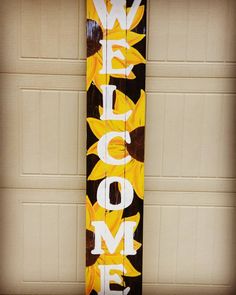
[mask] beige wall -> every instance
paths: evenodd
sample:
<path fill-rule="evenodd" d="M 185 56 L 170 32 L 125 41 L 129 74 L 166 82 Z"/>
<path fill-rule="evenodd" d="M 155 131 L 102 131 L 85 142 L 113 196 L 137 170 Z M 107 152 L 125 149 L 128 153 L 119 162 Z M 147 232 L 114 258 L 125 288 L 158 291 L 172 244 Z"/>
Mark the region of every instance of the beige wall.
<path fill-rule="evenodd" d="M 235 271 L 235 215 L 236 161 L 235 120 L 236 100 L 235 96 L 236 52 L 236 1 L 230 0 L 150 0 L 148 12 L 147 117 L 145 221 L 144 230 L 144 295 L 160 294 L 228 294 L 234 290 L 233 286 Z M 0 177 L 1 186 L 0 211 L 0 294 L 83 294 L 84 269 L 85 167 L 85 114 L 86 110 L 85 81 L 85 0 L 1 0 L 0 31 L 1 40 L 0 53 L 1 75 L 0 83 L 1 99 L 0 118 L 1 122 Z"/>

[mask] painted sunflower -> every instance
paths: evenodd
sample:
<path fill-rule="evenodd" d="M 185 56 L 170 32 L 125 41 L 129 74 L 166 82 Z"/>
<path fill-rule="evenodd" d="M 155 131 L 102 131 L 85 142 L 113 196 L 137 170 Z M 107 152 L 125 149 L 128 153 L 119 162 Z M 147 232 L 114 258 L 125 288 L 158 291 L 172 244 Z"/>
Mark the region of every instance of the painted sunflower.
<path fill-rule="evenodd" d="M 124 177 L 130 181 L 137 195 L 142 199 L 144 195 L 144 146 L 145 102 L 145 93 L 142 89 L 140 97 L 136 104 L 123 93 L 116 89 L 115 93 L 115 97 L 114 113 L 122 114 L 132 110 L 132 113 L 126 122 L 122 121 L 106 120 L 102 121 L 91 117 L 86 119 L 92 131 L 98 140 L 107 132 L 118 131 L 118 132 L 127 131 L 130 133 L 131 143 L 127 144 L 122 138 L 118 137 L 113 139 L 108 146 L 108 152 L 113 158 L 121 159 L 129 155 L 131 156 L 131 160 L 126 165 L 111 165 L 107 164 L 100 159 L 95 166 L 88 178 L 88 180 L 95 180 L 110 176 L 115 176 Z M 93 154 L 98 155 L 97 148 L 98 142 L 97 140 L 88 150 L 87 155 Z M 100 115 L 104 109 L 100 106 Z"/>
<path fill-rule="evenodd" d="M 87 195 L 86 200 L 86 237 L 87 241 L 86 246 L 86 294 L 90 294 L 92 290 L 99 292 L 100 290 L 100 272 L 98 266 L 101 265 L 120 264 L 124 265 L 126 271 L 125 275 L 123 272 L 116 271 L 121 279 L 121 286 L 125 287 L 125 283 L 122 276 L 135 277 L 141 275 L 132 265 L 128 258 L 124 255 L 121 255 L 120 252 L 124 246 L 124 240 L 121 240 L 120 244 L 117 248 L 116 253 L 110 254 L 108 250 L 104 241 L 102 243 L 102 249 L 104 249 L 104 254 L 99 255 L 95 255 L 91 254 L 91 250 L 94 249 L 94 228 L 91 224 L 92 221 L 100 221 L 105 219 L 106 223 L 114 237 L 118 230 L 120 225 L 124 220 L 122 217 L 123 210 L 112 211 L 108 211 L 103 208 L 99 206 L 97 202 L 92 206 L 92 205 Z M 137 225 L 133 232 L 135 232 L 139 222 L 140 218 L 140 214 L 138 213 L 131 217 L 125 218 L 125 222 L 126 221 L 135 221 Z M 134 239 L 134 249 L 137 250 L 141 247 L 141 244 Z"/>
<path fill-rule="evenodd" d="M 130 29 L 126 31 L 121 29 L 118 21 L 115 22 L 113 29 L 109 30 L 103 28 L 102 24 L 94 6 L 93 0 L 88 0 L 87 3 L 88 7 L 87 18 L 87 91 L 92 81 L 96 86 L 101 91 L 100 85 L 109 85 L 110 76 L 117 78 L 135 79 L 135 74 L 131 71 L 129 75 L 127 76 L 123 74 L 111 74 L 111 75 L 99 73 L 102 68 L 103 63 L 102 54 L 102 46 L 100 40 L 104 39 L 109 40 L 120 40 L 125 38 L 130 47 L 129 49 L 123 47 L 118 45 L 113 46 L 115 50 L 120 50 L 125 57 L 125 61 L 116 57 L 112 58 L 112 67 L 116 69 L 120 69 L 128 67 L 130 65 L 136 65 L 141 63 L 145 63 L 145 60 L 141 54 L 134 48 L 132 46 L 142 40 L 145 36 L 145 34 L 140 34 L 130 31 L 135 28 L 141 20 L 143 16 L 144 12 L 144 7 L 143 5 L 139 7 L 131 25 Z M 111 8 L 110 1 L 107 5 L 109 12 Z M 127 8 L 126 11 L 129 12 L 130 8 Z"/>

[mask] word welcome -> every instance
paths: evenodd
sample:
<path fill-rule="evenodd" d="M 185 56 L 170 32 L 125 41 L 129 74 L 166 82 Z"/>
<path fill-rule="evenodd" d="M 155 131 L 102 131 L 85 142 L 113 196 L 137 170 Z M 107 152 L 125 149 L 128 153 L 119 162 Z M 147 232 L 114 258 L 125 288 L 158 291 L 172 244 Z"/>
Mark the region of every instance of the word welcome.
<path fill-rule="evenodd" d="M 122 255 L 136 255 L 137 253 L 134 244 L 134 232 L 137 226 L 136 221 L 122 221 L 115 235 L 111 232 L 105 220 L 97 220 L 90 222 L 94 228 L 94 246 L 90 253 L 93 255 L 99 255 L 104 254 L 103 244 L 104 242 L 110 254 L 115 254 L 122 240 L 124 247 L 118 252 Z M 116 176 L 108 176 L 99 183 L 96 194 L 96 199 L 99 206 L 107 210 L 122 210 L 130 206 L 134 199 L 134 189 L 132 184 L 126 177 Z M 113 29 L 117 20 L 122 30 L 129 30 L 137 13 L 142 0 L 134 0 L 132 5 L 127 11 L 125 7 L 126 0 L 110 0 L 111 7 L 108 12 L 107 1 L 101 0 L 93 0 L 94 6 L 104 29 L 109 30 Z M 126 57 L 119 48 L 129 49 L 130 46 L 126 39 L 113 40 L 107 40 L 106 36 L 103 36 L 104 39 L 100 40 L 102 56 L 102 67 L 98 74 L 121 75 L 129 76 L 134 66 L 130 63 L 127 67 L 119 68 L 113 67 L 113 63 L 114 57 L 124 61 Z M 107 132 L 99 138 L 97 145 L 97 156 L 106 164 L 116 166 L 128 164 L 132 159 L 131 155 L 127 154 L 122 158 L 115 158 L 109 151 L 109 144 L 118 138 L 123 140 L 127 145 L 131 144 L 131 134 L 127 131 L 119 131 L 115 130 Z M 111 284 L 121 284 L 122 280 L 119 274 L 128 272 L 123 264 L 101 264 L 98 266 L 100 273 L 100 290 L 97 294 L 110 294 L 116 295 L 127 294 L 131 291 L 130 287 L 126 287 L 123 291 L 115 290 L 111 290 Z M 132 115 L 133 111 L 129 110 L 123 113 L 118 113 L 113 111 L 115 92 L 118 88 L 114 85 L 103 85 L 100 86 L 102 93 L 103 107 L 99 117 L 101 121 L 111 120 L 112 121 L 123 121 L 125 123 Z M 118 183 L 120 196 L 118 204 L 112 203 L 110 196 L 111 186 Z"/>

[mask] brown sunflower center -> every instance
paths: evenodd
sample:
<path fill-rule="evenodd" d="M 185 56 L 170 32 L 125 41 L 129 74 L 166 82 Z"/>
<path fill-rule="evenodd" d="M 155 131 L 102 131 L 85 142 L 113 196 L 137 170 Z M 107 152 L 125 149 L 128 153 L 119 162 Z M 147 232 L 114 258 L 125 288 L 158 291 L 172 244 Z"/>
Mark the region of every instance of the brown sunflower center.
<path fill-rule="evenodd" d="M 94 233 L 92 231 L 88 230 L 86 230 L 86 265 L 87 267 L 93 265 L 96 261 L 98 259 L 99 255 L 94 255 L 90 252 L 94 249 L 95 244 L 95 240 Z"/>
<path fill-rule="evenodd" d="M 100 50 L 100 49 L 102 45 L 98 42 L 103 39 L 103 33 L 101 28 L 96 21 L 89 19 L 87 21 L 87 57 L 89 57 L 93 55 Z"/>
<path fill-rule="evenodd" d="M 131 143 L 126 145 L 128 152 L 133 158 L 141 162 L 144 162 L 144 141 L 145 129 L 143 126 L 135 129 L 130 133 L 131 141 Z"/>

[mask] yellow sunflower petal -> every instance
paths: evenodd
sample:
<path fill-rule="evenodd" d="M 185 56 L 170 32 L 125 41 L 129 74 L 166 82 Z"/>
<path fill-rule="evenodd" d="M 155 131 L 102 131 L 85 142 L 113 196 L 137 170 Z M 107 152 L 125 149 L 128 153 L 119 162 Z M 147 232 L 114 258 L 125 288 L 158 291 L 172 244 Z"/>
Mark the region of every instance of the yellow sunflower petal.
<path fill-rule="evenodd" d="M 87 195 L 86 197 L 86 229 L 91 230 L 91 220 L 94 220 L 95 216 L 94 210 L 92 205 Z"/>
<path fill-rule="evenodd" d="M 124 175 L 125 167 L 124 165 L 110 165 L 105 163 L 101 160 L 99 160 L 97 164 L 96 164 L 88 178 L 88 180 L 97 180 L 103 178 L 107 176 L 120 176 Z"/>
<path fill-rule="evenodd" d="M 107 74 L 100 74 L 100 70 L 101 70 L 103 66 L 103 62 L 102 53 L 101 49 L 94 55 L 96 58 L 96 67 L 93 79 L 93 81 L 97 88 L 102 92 L 101 85 L 107 85 L 109 84 L 110 76 Z"/>
<path fill-rule="evenodd" d="M 132 47 L 130 47 L 130 48 L 126 50 L 125 48 L 121 48 L 120 50 L 125 57 L 125 61 L 127 65 L 134 64 L 132 65 L 136 65 L 142 63 L 146 63 L 146 61 L 144 57 L 140 54 L 138 50 Z"/>
<path fill-rule="evenodd" d="M 120 132 L 125 131 L 125 124 L 123 121 L 105 120 L 101 120 L 91 117 L 90 117 L 86 119 L 91 129 L 95 136 L 99 139 L 108 132 L 115 132 L 113 131 Z"/>
<path fill-rule="evenodd" d="M 99 106 L 99 115 L 101 116 L 103 113 L 103 107 Z"/>
<path fill-rule="evenodd" d="M 119 127 L 117 129 L 122 131 L 123 130 L 125 129 L 120 127 L 123 125 L 125 126 L 125 122 L 122 122 L 122 121 L 118 123 L 119 125 Z M 99 106 L 98 109 L 100 117 L 102 116 L 103 112 L 103 107 Z M 112 120 L 107 120 L 108 124 L 112 124 L 113 127 L 114 125 L 115 124 L 118 122 Z M 113 110 L 113 112 L 115 115 L 119 115 L 121 113 L 115 110 Z M 116 94 L 117 92 L 119 90 L 116 90 Z"/>
<path fill-rule="evenodd" d="M 110 255 L 106 254 L 106 264 L 109 265 L 123 264 L 126 271 L 127 272 L 123 273 L 124 272 L 116 270 L 110 272 L 112 273 L 110 274 L 115 273 L 126 276 L 135 277 L 140 275 L 141 273 L 136 270 L 131 263 L 127 257 L 122 255 L 116 254 Z M 124 285 L 122 277 L 122 283 L 120 284 Z"/>
<path fill-rule="evenodd" d="M 138 161 L 134 159 L 128 163 L 125 168 L 125 178 L 129 180 L 133 186 L 134 189 L 137 195 L 142 199 L 143 199 L 144 193 L 144 163 Z"/>
<path fill-rule="evenodd" d="M 136 223 L 136 226 L 134 228 L 134 232 L 135 232 L 139 223 L 140 219 L 140 215 L 139 211 L 136 215 L 128 217 L 125 218 L 125 221 L 131 221 Z"/>
<path fill-rule="evenodd" d="M 97 64 L 96 57 L 92 56 L 91 56 L 87 58 L 87 68 L 86 85 L 86 89 L 88 90 L 93 80 L 96 67 L 96 62 Z"/>
<path fill-rule="evenodd" d="M 124 239 L 122 239 L 116 250 L 116 253 L 112 254 L 115 255 L 122 255 L 120 254 L 123 249 L 124 251 Z M 133 240 L 133 246 L 135 250 L 138 250 L 142 245 L 142 244 L 135 240 Z M 108 249 L 105 249 L 105 255 L 109 255 L 110 253 L 109 254 Z"/>
<path fill-rule="evenodd" d="M 101 280 L 100 271 L 98 267 L 98 263 L 96 263 L 95 266 L 94 275 L 93 290 L 94 290 L 98 293 L 100 291 L 101 287 Z M 103 265 L 104 263 L 105 262 L 101 263 Z"/>
<path fill-rule="evenodd" d="M 133 266 L 127 257 L 122 255 L 117 254 L 113 255 L 106 254 L 106 263 L 107 265 L 123 264 L 126 271 L 127 272 L 123 273 L 124 272 L 116 270 L 110 272 L 112 273 L 110 274 L 115 273 L 129 277 L 135 277 L 140 275 L 140 271 L 139 273 Z M 123 283 L 123 280 L 122 281 Z"/>
<path fill-rule="evenodd" d="M 113 29 L 108 31 L 107 38 L 109 40 L 117 40 L 126 39 L 127 32 L 126 30 L 118 29 L 113 28 Z M 113 45 L 114 48 L 117 48 L 117 46 L 121 47 L 118 45 Z"/>
<path fill-rule="evenodd" d="M 112 67 L 115 69 L 123 69 L 129 67 L 131 64 L 127 63 L 127 61 L 125 57 L 124 60 L 119 59 L 117 58 L 113 58 L 112 61 Z M 136 78 L 135 74 L 131 71 L 127 77 L 127 74 L 113 74 L 110 76 L 117 78 L 121 78 L 134 79 Z M 123 50 L 124 58 L 125 56 L 125 51 Z M 134 64 L 132 62 L 132 65 L 136 65 Z"/>
<path fill-rule="evenodd" d="M 135 32 L 129 31 L 112 31 L 107 35 L 107 39 L 110 40 L 118 40 L 125 39 L 129 46 L 132 46 L 141 41 L 145 36 L 145 34 L 139 34 Z M 118 44 L 113 44 L 113 47 L 112 45 L 114 52 L 115 50 L 119 50 L 126 47 L 121 46 Z"/>
<path fill-rule="evenodd" d="M 142 244 L 135 240 L 134 241 L 134 249 L 137 250 L 142 246 Z"/>
<path fill-rule="evenodd" d="M 101 74 L 98 72 L 96 72 L 93 78 L 93 81 L 96 86 L 99 90 L 101 92 L 102 92 L 101 85 L 107 85 L 109 84 L 110 76 L 105 74 Z"/>
<path fill-rule="evenodd" d="M 106 166 L 108 165 L 104 164 L 101 160 L 99 160 L 93 169 L 88 178 L 88 180 L 97 180 L 105 177 L 106 175 Z"/>
<path fill-rule="evenodd" d="M 118 265 L 123 264 L 124 260 L 123 256 L 118 254 L 111 254 L 113 255 L 106 254 L 104 259 L 105 261 L 105 265 Z M 116 269 L 112 270 L 111 268 L 110 273 L 111 275 L 116 274 L 120 277 L 120 281 L 119 285 L 124 286 L 125 286 L 125 284 L 124 280 L 122 276 L 124 275 L 123 271 L 121 271 Z M 113 283 L 118 284 L 117 282 L 111 280 L 110 283 Z"/>
<path fill-rule="evenodd" d="M 132 100 L 128 97 L 122 92 L 118 90 L 116 90 L 116 94 L 115 109 L 116 112 L 122 114 L 134 109 L 135 107 L 135 105 Z"/>
<path fill-rule="evenodd" d="M 109 151 L 109 155 L 114 158 L 119 160 L 123 159 L 128 156 L 129 156 L 129 155 L 125 147 L 125 145 L 122 146 L 122 145 L 117 146 L 116 144 L 110 144 L 108 149 Z"/>
<path fill-rule="evenodd" d="M 106 209 L 102 207 L 96 202 L 93 207 L 94 209 L 95 214 L 94 215 L 94 219 L 95 221 L 99 221 L 104 220 L 106 213 Z"/>
<path fill-rule="evenodd" d="M 135 190 L 138 196 L 142 199 L 143 199 L 144 195 L 144 164 L 140 162 L 137 161 L 138 164 L 134 174 L 135 174 L 134 187 Z"/>
<path fill-rule="evenodd" d="M 125 123 L 124 121 L 116 120 L 106 120 L 106 123 L 108 127 L 107 130 L 110 131 L 121 131 L 119 132 L 125 131 Z"/>
<path fill-rule="evenodd" d="M 113 166 L 110 171 L 107 172 L 108 177 L 109 175 L 112 176 L 116 176 L 125 177 L 125 173 L 126 165 L 116 165 L 118 166 Z"/>
<path fill-rule="evenodd" d="M 141 89 L 141 94 L 139 99 L 138 102 L 137 102 L 134 110 L 128 121 L 129 121 L 129 123 L 133 125 L 134 129 L 135 128 L 146 125 L 145 124 L 145 105 L 146 95 L 144 91 L 142 90 Z"/>
<path fill-rule="evenodd" d="M 123 74 L 112 74 L 111 76 L 115 78 L 125 78 L 131 80 L 135 79 L 136 78 L 135 74 L 131 71 L 128 76 L 127 76 Z"/>
<path fill-rule="evenodd" d="M 93 289 L 95 280 L 95 277 L 96 267 L 92 265 L 93 266 L 86 267 L 86 295 L 89 295 Z"/>
<path fill-rule="evenodd" d="M 106 216 L 106 222 L 108 227 L 113 235 L 114 237 L 119 229 L 121 223 L 123 212 L 123 210 L 115 210 L 111 212 L 109 212 Z"/>
<path fill-rule="evenodd" d="M 87 0 L 87 19 L 95 20 L 98 23 L 100 23 L 100 19 L 97 13 L 96 9 L 94 5 L 93 0 Z"/>
<path fill-rule="evenodd" d="M 87 121 L 93 133 L 98 139 L 102 137 L 106 131 L 106 125 L 108 125 L 104 122 L 106 121 L 99 120 L 95 118 L 91 117 L 87 118 Z"/>
<path fill-rule="evenodd" d="M 87 155 L 93 154 L 97 155 L 97 143 L 99 142 L 94 143 L 89 149 L 88 148 Z"/>
<path fill-rule="evenodd" d="M 141 275 L 141 273 L 136 270 L 130 262 L 128 258 L 125 255 L 124 258 L 123 264 L 126 271 L 127 272 L 123 275 L 130 277 L 135 277 Z"/>
<path fill-rule="evenodd" d="M 127 32 L 126 40 L 129 45 L 132 46 L 137 43 L 141 41 L 145 36 L 145 34 L 140 34 L 130 31 Z"/>
<path fill-rule="evenodd" d="M 139 6 L 139 7 L 133 20 L 131 26 L 129 30 L 131 30 L 137 26 L 141 20 L 143 16 L 145 9 L 144 5 L 143 5 Z M 127 8 L 127 14 L 129 13 L 130 9 L 131 8 Z"/>

